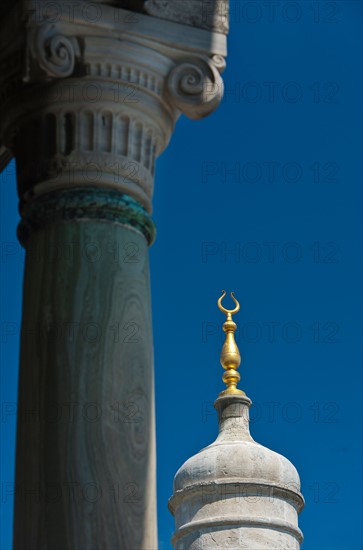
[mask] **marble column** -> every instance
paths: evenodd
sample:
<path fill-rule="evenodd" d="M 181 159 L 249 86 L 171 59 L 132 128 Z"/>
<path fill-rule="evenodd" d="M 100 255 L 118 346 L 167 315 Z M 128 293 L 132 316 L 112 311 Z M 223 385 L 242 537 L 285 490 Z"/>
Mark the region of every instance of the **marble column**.
<path fill-rule="evenodd" d="M 206 116 L 218 106 L 222 95 L 221 71 L 224 67 L 225 35 L 212 28 L 193 27 L 186 19 L 180 24 L 171 19 L 164 21 L 154 13 L 136 13 L 117 7 L 117 2 L 40 2 L 21 1 L 8 8 L 2 23 L 0 143 L 5 155 L 15 155 L 21 219 L 18 235 L 27 252 L 24 280 L 18 414 L 14 546 L 15 550 L 63 549 L 157 550 L 155 464 L 154 384 L 148 248 L 155 238 L 155 227 L 151 218 L 155 160 L 166 147 L 181 113 L 194 119 Z"/>

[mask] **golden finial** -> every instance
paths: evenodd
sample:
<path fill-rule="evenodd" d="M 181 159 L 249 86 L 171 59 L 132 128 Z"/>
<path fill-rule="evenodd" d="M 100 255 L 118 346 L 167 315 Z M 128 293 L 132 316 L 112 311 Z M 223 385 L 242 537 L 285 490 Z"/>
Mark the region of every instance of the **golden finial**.
<path fill-rule="evenodd" d="M 241 356 L 234 337 L 234 333 L 237 327 L 236 323 L 232 319 L 232 315 L 237 313 L 240 308 L 240 304 L 236 299 L 233 292 L 230 293 L 232 300 L 235 302 L 236 306 L 233 310 L 228 310 L 222 306 L 222 301 L 226 294 L 224 289 L 221 296 L 218 300 L 218 306 L 221 311 L 226 314 L 226 320 L 223 325 L 223 330 L 226 334 L 226 339 L 222 348 L 220 359 L 221 365 L 226 371 L 222 378 L 227 387 L 227 389 L 220 393 L 219 396 L 228 395 L 245 395 L 245 392 L 237 388 L 237 384 L 240 380 L 240 375 L 237 370 L 241 362 Z"/>

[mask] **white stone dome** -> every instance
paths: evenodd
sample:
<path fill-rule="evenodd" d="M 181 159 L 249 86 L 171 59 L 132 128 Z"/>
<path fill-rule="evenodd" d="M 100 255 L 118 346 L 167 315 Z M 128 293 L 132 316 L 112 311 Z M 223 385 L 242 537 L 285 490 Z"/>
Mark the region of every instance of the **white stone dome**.
<path fill-rule="evenodd" d="M 230 440 L 233 430 L 233 426 L 228 426 L 226 421 L 216 441 L 186 461 L 177 472 L 174 479 L 174 491 L 178 491 L 195 484 L 229 480 L 250 481 L 272 484 L 286 488 L 290 488 L 296 491 L 300 491 L 300 480 L 297 470 L 287 458 L 255 442 L 249 433 L 243 433 L 242 426 L 239 427 L 240 433 L 238 439 Z M 240 419 L 233 419 L 235 422 Z"/>
<path fill-rule="evenodd" d="M 302 534 L 298 527 L 297 516 L 305 503 L 300 492 L 300 479 L 297 471 L 291 462 L 283 456 L 255 442 L 249 432 L 249 413 L 250 399 L 242 394 L 220 396 L 214 406 L 218 410 L 220 431 L 216 441 L 186 461 L 177 472 L 174 479 L 174 493 L 169 502 L 169 508 L 175 516 L 177 529 L 173 539 L 174 546 L 177 550 L 207 548 L 217 548 L 213 541 L 218 541 L 218 548 L 232 547 L 227 541 L 234 541 L 233 548 L 270 548 L 299 549 L 302 538 Z"/>

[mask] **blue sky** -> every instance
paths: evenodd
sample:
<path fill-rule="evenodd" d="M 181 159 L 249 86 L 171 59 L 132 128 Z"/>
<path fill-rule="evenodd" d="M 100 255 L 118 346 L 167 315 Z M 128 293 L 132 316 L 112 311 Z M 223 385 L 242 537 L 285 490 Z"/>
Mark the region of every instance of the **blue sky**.
<path fill-rule="evenodd" d="M 242 306 L 235 319 L 239 326 L 238 341 L 243 358 L 240 385 L 253 401 L 251 431 L 255 440 L 288 457 L 299 470 L 306 506 L 299 520 L 305 536 L 303 550 L 357 550 L 362 548 L 361 528 L 361 364 L 361 157 L 362 145 L 361 78 L 362 3 L 358 1 L 334 2 L 246 2 L 242 0 L 232 3 L 228 64 L 224 77 L 227 93 L 219 109 L 210 118 L 194 122 L 181 117 L 167 152 L 158 160 L 153 214 L 159 235 L 150 252 L 155 354 L 158 478 L 159 550 L 169 550 L 174 521 L 167 509 L 174 474 L 185 460 L 215 439 L 218 425 L 211 405 L 223 387 L 219 362 L 223 316 L 215 305 L 222 289 L 234 291 Z M 7 323 L 20 323 L 23 256 L 14 236 L 18 220 L 14 170 L 12 165 L 1 178 L 2 405 L 16 401 L 19 334 L 3 334 Z M 15 416 L 3 416 L 1 426 L 2 446 L 2 483 L 13 479 Z M 2 550 L 11 549 L 12 500 L 2 498 Z"/>

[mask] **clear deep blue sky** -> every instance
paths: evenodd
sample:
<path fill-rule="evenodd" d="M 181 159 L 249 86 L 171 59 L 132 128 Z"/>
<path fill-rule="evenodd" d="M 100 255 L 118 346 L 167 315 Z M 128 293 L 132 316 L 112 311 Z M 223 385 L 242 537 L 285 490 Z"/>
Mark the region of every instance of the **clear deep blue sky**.
<path fill-rule="evenodd" d="M 361 362 L 361 169 L 362 136 L 361 87 L 362 5 L 361 1 L 329 2 L 239 2 L 232 3 L 228 64 L 224 77 L 228 93 L 217 112 L 203 121 L 180 119 L 170 145 L 157 164 L 154 216 L 159 235 L 151 250 L 151 274 L 155 351 L 158 479 L 159 550 L 170 550 L 173 520 L 167 509 L 174 474 L 183 462 L 217 437 L 217 423 L 212 404 L 223 387 L 219 358 L 223 317 L 215 305 L 221 289 L 234 290 L 243 307 L 235 319 L 240 328 L 238 340 L 243 357 L 241 386 L 253 401 L 251 432 L 255 440 L 287 456 L 299 470 L 306 505 L 299 522 L 305 536 L 303 550 L 361 550 L 361 405 L 362 399 Z M 18 220 L 14 170 L 12 165 L 1 178 L 2 308 L 2 403 L 16 401 L 19 337 L 4 334 L 4 323 L 20 323 L 23 259 L 14 236 Z M 14 480 L 15 416 L 2 418 L 2 483 Z M 11 549 L 12 499 L 1 499 L 1 550 Z M 236 167 L 237 175 L 227 172 Z"/>

